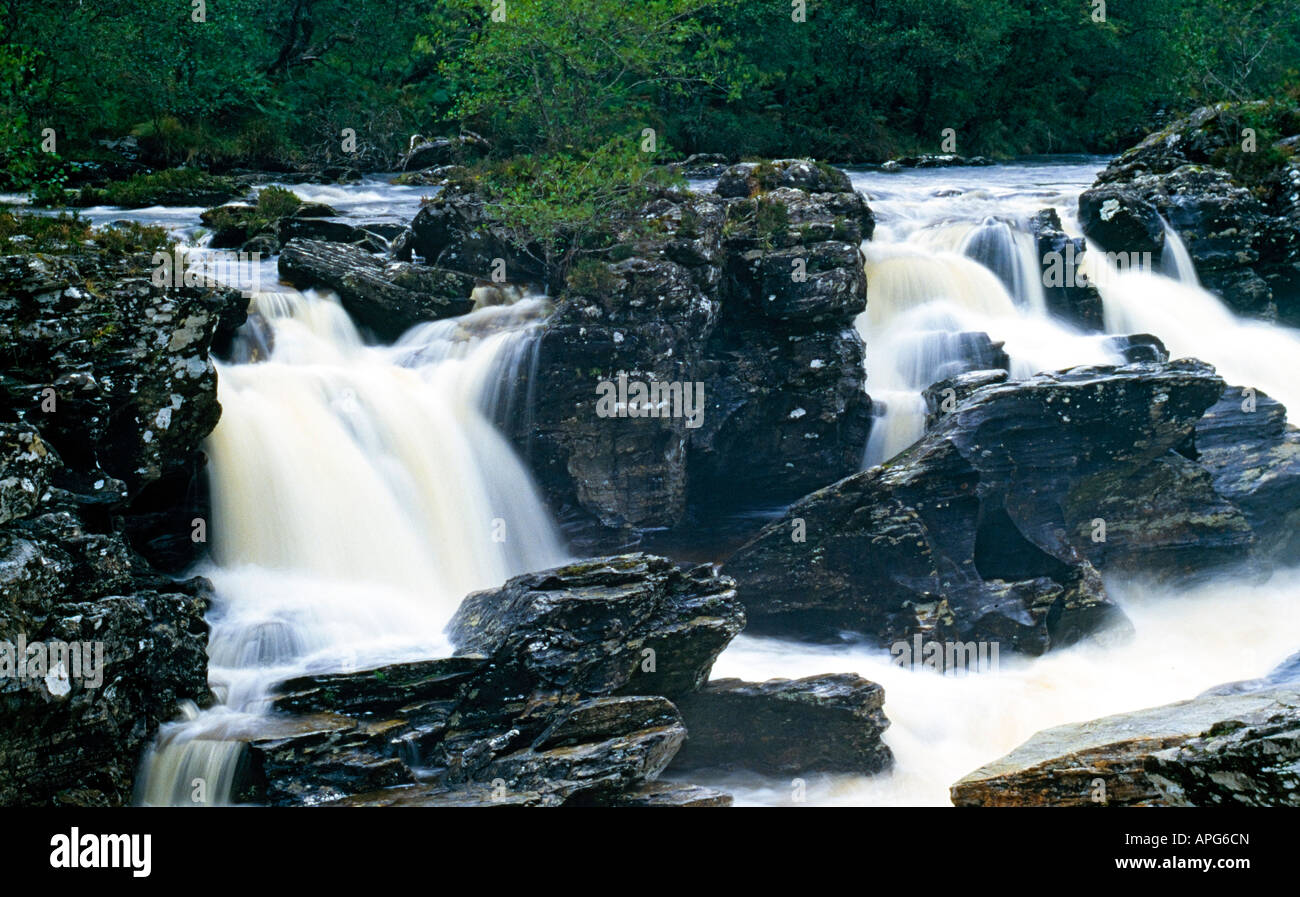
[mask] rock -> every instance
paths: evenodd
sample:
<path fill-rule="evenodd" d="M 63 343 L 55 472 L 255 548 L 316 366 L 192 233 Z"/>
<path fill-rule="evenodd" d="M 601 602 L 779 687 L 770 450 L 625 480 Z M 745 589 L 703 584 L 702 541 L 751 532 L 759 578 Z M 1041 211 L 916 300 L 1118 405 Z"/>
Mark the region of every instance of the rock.
<path fill-rule="evenodd" d="M 279 259 L 279 270 L 282 277 L 299 287 L 326 286 L 337 292 L 344 307 L 359 325 L 371 330 L 382 339 L 394 339 L 415 324 L 464 314 L 472 308 L 473 279 L 446 270 L 403 262 L 386 263 L 356 247 L 314 240 L 291 240 L 283 249 Z"/>
<path fill-rule="evenodd" d="M 1226 695 L 1254 692 L 1272 689 L 1282 686 L 1293 686 L 1300 685 L 1300 651 L 1287 658 L 1265 676 L 1257 679 L 1239 681 L 1217 686 L 1204 692 L 1201 696 Z"/>
<path fill-rule="evenodd" d="M 606 800 L 604 805 L 622 807 L 730 807 L 733 801 L 731 795 L 709 788 L 693 785 L 683 785 L 656 782 L 615 796 Z"/>
<path fill-rule="evenodd" d="M 721 176 L 714 192 L 720 196 L 731 198 L 746 197 L 780 188 L 791 188 L 808 193 L 853 193 L 852 185 L 846 173 L 831 166 L 810 160 L 780 159 L 767 162 L 737 164 L 726 170 Z"/>
<path fill-rule="evenodd" d="M 149 255 L 110 255 L 87 248 L 62 256 L 0 256 L 0 342 L 6 349 L 0 373 L 0 652 L 21 643 L 78 647 L 78 653 L 49 659 L 33 676 L 0 675 L 0 803 L 12 805 L 119 805 L 131 801 L 139 755 L 161 723 L 175 716 L 181 702 L 208 703 L 205 612 L 211 591 L 205 579 L 178 581 L 155 568 L 178 574 L 194 562 L 204 546 L 191 540 L 194 518 L 208 516 L 199 447 L 219 416 L 210 350 L 217 333 L 240 312 L 231 292 L 155 286 Z"/>
<path fill-rule="evenodd" d="M 519 693 L 522 683 L 590 694 L 652 694 L 673 698 L 701 687 L 717 655 L 744 626 L 745 618 L 731 582 L 703 566 L 684 573 L 665 559 L 643 554 L 587 560 L 568 567 L 515 577 L 500 589 L 467 596 L 446 630 L 460 654 L 482 654 L 492 661 L 487 687 L 503 695 Z"/>
<path fill-rule="evenodd" d="M 704 179 L 717 178 L 723 175 L 729 167 L 727 157 L 721 154 L 697 153 L 689 156 L 680 162 L 671 163 L 667 168 L 685 177 L 691 179 Z"/>
<path fill-rule="evenodd" d="M 504 266 L 505 277 L 512 283 L 550 284 L 554 274 L 525 246 L 518 245 L 516 236 L 505 227 L 489 220 L 484 197 L 467 185 L 454 184 L 446 187 L 433 199 L 423 204 L 411 224 L 411 249 L 428 264 L 468 274 L 485 281 L 492 280 L 494 271 Z"/>
<path fill-rule="evenodd" d="M 1151 334 L 1131 334 L 1110 336 L 1104 342 L 1106 347 L 1120 355 L 1126 363 L 1166 363 L 1169 359 L 1169 353 L 1163 342 L 1157 337 Z"/>
<path fill-rule="evenodd" d="M 1083 238 L 1072 239 L 1065 234 L 1055 209 L 1044 209 L 1034 215 L 1028 223 L 1028 229 L 1035 239 L 1047 307 L 1052 314 L 1088 331 L 1100 331 L 1104 329 L 1104 318 L 1101 298 L 1095 286 L 1090 285 L 1078 269 L 1086 248 Z"/>
<path fill-rule="evenodd" d="M 745 769 L 772 776 L 785 776 L 816 772 L 875 773 L 891 767 L 894 757 L 880 737 L 889 724 L 883 712 L 884 692 L 880 686 L 850 673 L 812 677 L 794 681 L 779 679 L 754 684 L 735 679 L 715 680 L 678 702 L 689 733 L 687 744 L 673 762 L 673 771 L 704 768 Z"/>
<path fill-rule="evenodd" d="M 1260 555 L 1278 563 L 1290 565 L 1300 561 L 1300 535 L 1296 535 L 1300 517 L 1300 431 L 1286 423 L 1286 410 L 1280 403 L 1257 390 L 1228 385 L 1218 400 L 1196 424 L 1194 459 L 1211 474 L 1214 489 L 1241 510 L 1254 533 Z"/>
<path fill-rule="evenodd" d="M 1158 251 L 1164 241 L 1155 237 L 1162 216 L 1184 243 L 1202 283 L 1239 313 L 1293 323 L 1300 322 L 1300 161 L 1285 148 L 1300 125 L 1300 112 L 1290 100 L 1227 104 L 1202 108 L 1150 135 L 1113 161 L 1099 176 L 1097 184 L 1080 198 L 1080 222 L 1088 237 L 1110 251 Z M 1284 129 L 1280 140 L 1247 150 L 1240 136 L 1247 124 L 1266 119 L 1269 128 Z M 1268 132 L 1258 131 L 1261 142 Z"/>
<path fill-rule="evenodd" d="M 342 243 L 357 243 L 367 235 L 363 230 L 345 222 L 313 217 L 301 217 L 293 216 L 280 219 L 276 228 L 278 238 L 283 245 L 294 239 L 309 241 L 324 241 Z"/>
<path fill-rule="evenodd" d="M 1117 184 L 1102 184 L 1086 191 L 1080 195 L 1078 202 L 1079 221 L 1084 233 L 1104 251 L 1140 255 L 1145 252 L 1156 262 L 1164 247 L 1164 231 L 1159 212 L 1151 202 L 1132 189 Z"/>
<path fill-rule="evenodd" d="M 251 800 L 280 804 L 311 804 L 346 799 L 349 805 L 466 805 L 486 803 L 553 805 L 574 801 L 604 803 L 651 783 L 671 760 L 687 734 L 671 698 L 692 692 L 706 680 L 714 659 L 745 623 L 730 583 L 704 567 L 684 572 L 658 556 L 629 555 L 593 560 L 514 578 L 498 589 L 467 596 L 447 630 L 458 650 L 456 657 L 391 665 L 373 670 L 302 677 L 280 685 L 268 723 L 237 736 L 247 744 L 248 760 L 237 789 Z"/>
<path fill-rule="evenodd" d="M 887 645 L 921 631 L 937 640 L 1000 641 L 1006 649 L 1036 654 L 1073 641 L 1123 618 L 1106 596 L 1092 563 L 1179 575 L 1245 559 L 1254 540 L 1241 514 L 1214 492 L 1207 473 L 1172 451 L 1187 442 L 1197 419 L 1222 391 L 1222 381 L 1199 361 L 1077 369 L 1013 382 L 992 382 L 970 391 L 921 441 L 884 466 L 860 473 L 808 495 L 734 553 L 722 569 L 737 581 L 753 628 L 809 638 L 835 637 L 846 629 Z M 1154 515 L 1147 500 L 1157 485 L 1162 489 Z M 1104 520 L 1104 541 L 1094 541 L 1098 519 Z"/>
<path fill-rule="evenodd" d="M 202 485 L 196 478 L 203 463 L 198 448 L 219 417 L 210 349 L 223 323 L 241 307 L 236 292 L 153 286 L 147 257 L 115 260 L 90 254 L 76 258 L 0 257 L 0 340 L 11 350 L 0 376 L 0 419 L 25 419 L 39 426 L 41 437 L 64 462 L 52 482 L 84 505 L 116 505 L 131 530 L 146 520 L 134 517 L 133 506 L 150 515 L 162 508 L 176 510 L 185 540 L 189 539 L 192 518 L 207 515 Z M 173 572 L 191 563 L 202 545 L 190 542 L 184 557 L 172 563 L 149 551 L 149 541 L 168 534 L 136 531 L 135 547 Z M 112 483 L 122 484 L 124 493 L 107 499 Z M 84 285 L 88 279 L 95 283 L 94 293 Z"/>
<path fill-rule="evenodd" d="M 992 160 L 982 156 L 966 157 L 954 154 L 923 154 L 918 156 L 902 157 L 882 163 L 881 170 L 894 171 L 911 168 L 934 168 L 976 166 L 986 166 L 994 164 Z"/>
<path fill-rule="evenodd" d="M 973 772 L 951 787 L 952 800 L 956 806 L 1212 806 L 1296 806 L 1298 802 L 1294 770 L 1300 752 L 1300 693 L 1291 687 L 1243 694 L 1205 697 L 1041 731 L 1009 754 Z"/>
<path fill-rule="evenodd" d="M 490 145 L 483 138 L 470 132 L 456 137 L 440 137 L 428 140 L 413 138 L 411 147 L 401 166 L 402 171 L 407 172 L 469 161 L 480 157 L 490 151 Z"/>
<path fill-rule="evenodd" d="M 49 486 L 53 473 L 61 464 L 56 454 L 44 444 L 34 427 L 0 423 L 0 524 L 31 514 L 39 505 Z"/>
<path fill-rule="evenodd" d="M 207 701 L 206 613 L 208 594 L 203 580 L 170 586 L 170 592 L 142 591 L 81 602 L 61 601 L 40 627 L 20 628 L 0 627 L 0 641 L 6 645 L 62 643 L 79 646 L 83 664 L 79 678 L 71 661 L 62 668 L 65 676 L 0 677 L 0 715 L 6 724 L 0 728 L 0 801 L 8 806 L 70 805 L 117 806 L 130 802 L 139 755 L 159 725 L 175 715 L 179 699 Z M 0 560 L 0 592 L 8 593 L 6 561 Z"/>

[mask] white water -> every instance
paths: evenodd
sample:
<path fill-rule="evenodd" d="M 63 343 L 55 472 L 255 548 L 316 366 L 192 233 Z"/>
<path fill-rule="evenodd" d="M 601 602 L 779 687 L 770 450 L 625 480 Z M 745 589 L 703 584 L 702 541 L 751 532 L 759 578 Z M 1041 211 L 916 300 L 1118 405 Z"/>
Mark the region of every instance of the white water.
<path fill-rule="evenodd" d="M 1225 581 L 1180 594 L 1131 583 L 1107 582 L 1110 594 L 1119 601 L 1136 627 L 1133 639 L 1116 644 L 1082 644 L 1032 660 L 1001 654 L 999 672 L 961 676 L 906 670 L 890 664 L 889 654 L 873 648 L 819 647 L 740 636 L 716 663 L 713 676 L 748 679 L 797 678 L 831 672 L 853 672 L 884 685 L 890 727 L 883 738 L 895 754 L 895 769 L 879 776 L 805 775 L 806 802 L 866 806 L 950 806 L 949 787 L 970 772 L 1003 755 L 1042 729 L 1190 698 L 1217 684 L 1262 676 L 1300 647 L 1299 572 L 1287 571 L 1264 583 Z M 792 781 L 735 774 L 709 780 L 709 784 L 732 791 L 738 804 L 789 805 L 795 801 Z"/>
<path fill-rule="evenodd" d="M 490 420 L 503 373 L 528 355 L 527 325 L 544 311 L 543 299 L 484 309 L 455 320 L 413 328 L 394 347 L 367 347 L 333 295 L 260 294 L 254 308 L 268 323 L 273 343 L 267 361 L 219 367 L 220 422 L 207 441 L 213 499 L 210 576 L 217 590 L 209 649 L 210 679 L 222 705 L 164 729 L 146 762 L 140 800 L 148 805 L 228 802 L 241 735 L 257 731 L 270 687 L 292 676 L 448 655 L 451 649 L 441 631 L 465 594 L 565 560 L 563 545 L 526 471 Z M 194 800 L 193 780 L 207 782 L 206 800 Z"/>

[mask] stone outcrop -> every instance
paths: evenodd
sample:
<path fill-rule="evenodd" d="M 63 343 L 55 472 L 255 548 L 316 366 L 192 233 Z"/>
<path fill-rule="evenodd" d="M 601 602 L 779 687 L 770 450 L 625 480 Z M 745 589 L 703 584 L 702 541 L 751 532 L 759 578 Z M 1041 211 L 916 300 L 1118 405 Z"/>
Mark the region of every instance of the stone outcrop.
<path fill-rule="evenodd" d="M 950 788 L 953 803 L 959 806 L 1290 806 L 1300 805 L 1295 769 L 1300 756 L 1300 692 L 1286 687 L 1227 695 L 1211 695 L 1164 706 L 1044 730 L 1013 751 L 964 777 Z"/>
<path fill-rule="evenodd" d="M 677 701 L 688 730 L 688 742 L 672 763 L 673 772 L 702 768 L 745 769 L 778 777 L 819 772 L 872 774 L 892 766 L 893 754 L 880 737 L 889 724 L 883 713 L 884 691 L 879 685 L 852 674 L 834 674 L 791 681 L 778 679 L 756 684 L 735 679 L 713 680 L 699 691 Z"/>
<path fill-rule="evenodd" d="M 921 441 L 885 465 L 842 480 L 806 497 L 733 554 L 722 569 L 739 584 L 753 628 L 812 638 L 832 637 L 847 629 L 887 645 L 918 632 L 936 640 L 999 641 L 1004 649 L 1036 654 L 1076 640 L 1122 618 L 1105 594 L 1094 566 L 1189 575 L 1205 567 L 1245 561 L 1255 540 L 1243 513 L 1214 491 L 1211 474 L 1175 451 L 1189 441 L 1199 417 L 1223 394 L 1223 382 L 1206 364 L 1185 362 L 1077 369 L 1008 383 L 998 375 L 965 375 L 973 381 Z"/>
<path fill-rule="evenodd" d="M 1079 198 L 1079 218 L 1085 234 L 1105 252 L 1150 253 L 1158 265 L 1165 244 L 1164 223 L 1178 233 L 1194 263 L 1201 282 L 1239 313 L 1279 320 L 1293 325 L 1300 321 L 1300 158 L 1294 154 L 1294 142 L 1300 130 L 1300 111 L 1284 102 L 1224 104 L 1203 108 L 1149 136 L 1114 160 L 1099 176 L 1097 184 Z M 1259 145 L 1247 147 L 1247 125 Z"/>
<path fill-rule="evenodd" d="M 295 239 L 286 244 L 278 260 L 281 277 L 300 288 L 321 286 L 333 289 L 355 322 L 383 339 L 392 340 L 415 324 L 464 314 L 472 308 L 473 278 L 452 271 L 404 262 L 386 262 L 358 247 L 317 240 Z"/>
<path fill-rule="evenodd" d="M 657 556 L 628 555 L 598 559 L 514 578 L 500 588 L 467 596 L 447 630 L 458 650 L 456 657 L 291 680 L 281 685 L 270 723 L 249 734 L 240 791 L 248 799 L 280 804 L 311 804 L 342 800 L 349 805 L 415 805 L 625 803 L 723 805 L 728 801 L 716 793 L 679 794 L 652 784 L 683 743 L 687 733 L 674 701 L 701 688 L 717 655 L 745 624 L 731 582 L 702 567 L 686 571 Z"/>
<path fill-rule="evenodd" d="M 194 539 L 195 521 L 207 518 L 199 445 L 219 417 L 210 347 L 220 330 L 238 316 L 244 303 L 239 294 L 153 286 L 147 257 L 113 257 L 87 252 L 65 257 L 9 256 L 0 259 L 0 592 L 0 804 L 120 805 L 131 799 L 139 754 L 160 723 L 173 717 L 181 700 L 208 702 L 205 614 L 210 590 L 205 580 L 176 581 L 156 571 L 180 572 L 193 562 L 204 545 Z M 21 644 L 45 646 L 24 657 Z M 69 653 L 51 653 L 53 646 L 67 646 Z"/>

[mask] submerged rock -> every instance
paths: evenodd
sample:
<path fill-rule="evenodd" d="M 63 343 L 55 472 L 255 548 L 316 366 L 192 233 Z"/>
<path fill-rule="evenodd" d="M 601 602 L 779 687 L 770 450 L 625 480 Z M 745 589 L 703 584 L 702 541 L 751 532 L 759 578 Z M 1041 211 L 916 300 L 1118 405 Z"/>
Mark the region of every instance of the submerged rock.
<path fill-rule="evenodd" d="M 1296 771 L 1300 758 L 1300 693 L 1290 687 L 1241 694 L 1211 696 L 1044 730 L 1004 757 L 976 770 L 952 786 L 951 797 L 956 806 L 1300 806 L 1300 779 Z"/>

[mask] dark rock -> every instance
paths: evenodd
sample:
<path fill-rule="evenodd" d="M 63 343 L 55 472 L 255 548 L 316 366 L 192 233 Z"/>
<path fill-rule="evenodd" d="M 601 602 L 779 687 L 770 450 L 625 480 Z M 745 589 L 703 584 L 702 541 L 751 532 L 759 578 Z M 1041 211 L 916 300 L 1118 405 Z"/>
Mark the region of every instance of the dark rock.
<path fill-rule="evenodd" d="M 880 737 L 889 724 L 883 712 L 884 692 L 880 686 L 850 673 L 791 680 L 776 679 L 761 683 L 749 683 L 734 679 L 716 680 L 678 702 L 689 733 L 687 744 L 673 762 L 673 771 L 703 768 L 744 769 L 775 776 L 822 772 L 876 773 L 892 766 L 893 754 Z"/>
<path fill-rule="evenodd" d="M 852 193 L 853 189 L 847 174 L 824 163 L 798 159 L 781 159 L 767 162 L 737 164 L 726 170 L 721 176 L 714 192 L 723 197 L 749 197 L 759 193 L 786 187 L 809 193 Z"/>
<path fill-rule="evenodd" d="M 1051 313 L 1085 330 L 1098 331 L 1104 329 L 1104 315 L 1100 294 L 1078 268 L 1086 249 L 1083 238 L 1071 238 L 1064 234 L 1056 209 L 1043 209 L 1029 220 L 1029 229 L 1035 238 L 1046 304 Z"/>
<path fill-rule="evenodd" d="M 357 247 L 315 240 L 292 240 L 284 248 L 279 259 L 279 269 L 282 277 L 299 287 L 326 286 L 337 292 L 343 305 L 360 326 L 368 328 L 384 339 L 394 339 L 414 324 L 465 314 L 471 307 L 472 279 L 446 270 L 402 262 L 386 263 Z"/>
<path fill-rule="evenodd" d="M 1290 102 L 1220 104 L 1205 107 L 1152 134 L 1114 160 L 1098 177 L 1098 183 L 1080 199 L 1081 224 L 1088 237 L 1110 251 L 1158 250 L 1163 241 L 1153 238 L 1161 215 L 1184 242 L 1202 283 L 1240 313 L 1292 323 L 1300 322 L 1300 214 L 1300 161 L 1285 150 L 1289 134 L 1272 147 L 1260 146 L 1253 152 L 1242 149 L 1243 128 L 1256 117 L 1271 120 L 1273 127 L 1300 128 L 1300 114 Z M 1111 218 L 1102 220 L 1103 205 Z"/>
<path fill-rule="evenodd" d="M 310 676 L 283 683 L 273 703 L 276 714 L 242 736 L 249 756 L 238 789 L 251 800 L 281 804 L 312 804 L 343 799 L 346 805 L 431 805 L 609 803 L 654 781 L 687 736 L 679 714 L 669 698 L 693 691 L 703 683 L 716 656 L 743 626 L 744 618 L 729 582 L 703 567 L 683 572 L 661 557 L 630 555 L 594 560 L 514 578 L 499 589 L 468 596 L 448 628 L 459 653 L 453 658 L 390 665 L 376 670 Z"/>
<path fill-rule="evenodd" d="M 467 133 L 456 137 L 440 137 L 429 140 L 418 140 L 413 138 L 410 150 L 402 163 L 402 171 L 407 172 L 475 160 L 490 151 L 490 146 L 487 141 L 477 135 Z"/>
<path fill-rule="evenodd" d="M 952 801 L 959 806 L 1297 806 L 1294 767 L 1300 755 L 1300 692 L 1283 688 L 1244 694 L 1205 697 L 1042 731 L 1006 756 L 980 768 L 951 787 Z"/>
<path fill-rule="evenodd" d="M 655 783 L 611 797 L 604 804 L 608 806 L 629 807 L 730 807 L 733 801 L 731 795 L 712 789 L 695 785 L 664 783 Z"/>
<path fill-rule="evenodd" d="M 569 567 L 515 577 L 499 590 L 474 593 L 465 599 L 447 629 L 460 654 L 482 654 L 490 659 L 491 671 L 482 675 L 478 689 L 504 695 L 519 694 L 523 685 L 587 694 L 654 694 L 672 698 L 697 689 L 705 682 L 715 657 L 744 626 L 745 618 L 730 581 L 702 567 L 684 573 L 663 558 L 638 554 L 584 561 Z"/>
<path fill-rule="evenodd" d="M 752 627 L 807 637 L 833 637 L 847 628 L 886 645 L 920 631 L 941 639 L 1001 641 L 1009 649 L 1035 654 L 1073 641 L 1123 616 L 1107 599 L 1089 559 L 1097 564 L 1181 574 L 1244 559 L 1254 539 L 1240 513 L 1214 493 L 1207 473 L 1172 451 L 1187 441 L 1198 418 L 1222 391 L 1222 381 L 1198 361 L 1113 368 L 1084 368 L 974 389 L 915 446 L 884 466 L 858 474 L 806 497 L 734 554 L 723 569 L 739 583 Z M 1103 541 L 1095 541 L 1098 518 L 1104 521 Z M 1153 507 L 1150 489 L 1162 488 Z"/>
<path fill-rule="evenodd" d="M 1215 490 L 1240 509 L 1253 530 L 1260 555 L 1284 565 L 1300 561 L 1300 534 L 1296 531 L 1300 520 L 1300 431 L 1286 423 L 1286 410 L 1279 402 L 1258 391 L 1230 385 L 1196 425 L 1194 458 L 1212 477 Z"/>
<path fill-rule="evenodd" d="M 1163 363 L 1169 361 L 1169 353 L 1163 342 L 1156 336 L 1149 334 L 1112 335 L 1105 340 L 1105 345 L 1124 359 L 1125 363 Z"/>

